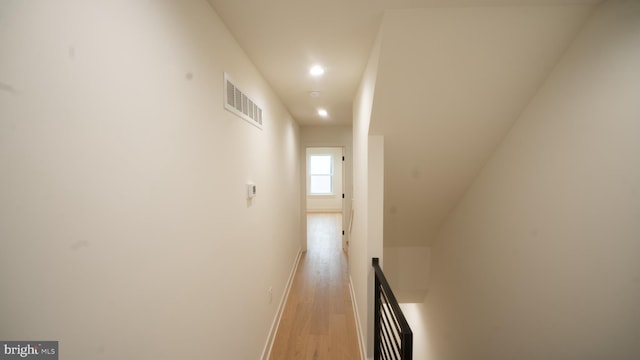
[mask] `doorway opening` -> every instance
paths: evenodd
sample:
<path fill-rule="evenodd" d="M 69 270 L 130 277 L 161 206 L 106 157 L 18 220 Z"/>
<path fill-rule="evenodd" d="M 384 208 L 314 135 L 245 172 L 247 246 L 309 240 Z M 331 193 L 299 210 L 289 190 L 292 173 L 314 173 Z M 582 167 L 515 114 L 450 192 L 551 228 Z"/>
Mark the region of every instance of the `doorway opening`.
<path fill-rule="evenodd" d="M 306 150 L 306 213 L 310 215 L 313 214 L 328 214 L 339 215 L 340 223 L 342 228 L 337 230 L 342 239 L 341 245 L 343 249 L 347 251 L 344 234 L 344 229 L 343 217 L 345 196 L 344 185 L 344 147 L 308 147 Z M 307 243 L 309 246 L 309 236 L 307 236 Z"/>

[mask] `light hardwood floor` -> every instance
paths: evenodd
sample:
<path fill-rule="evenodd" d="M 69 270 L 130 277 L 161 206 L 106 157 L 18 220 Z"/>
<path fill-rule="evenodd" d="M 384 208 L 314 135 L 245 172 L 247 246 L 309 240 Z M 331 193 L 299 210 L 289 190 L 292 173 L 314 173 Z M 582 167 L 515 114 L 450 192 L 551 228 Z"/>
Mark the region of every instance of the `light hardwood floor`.
<path fill-rule="evenodd" d="M 360 359 L 359 349 L 348 282 L 347 258 L 342 249 L 341 241 L 342 221 L 341 214 L 309 214 L 307 218 L 308 224 L 308 249 L 301 257 L 273 346 L 270 359 L 275 360 L 288 359 L 303 359 L 352 360 Z"/>

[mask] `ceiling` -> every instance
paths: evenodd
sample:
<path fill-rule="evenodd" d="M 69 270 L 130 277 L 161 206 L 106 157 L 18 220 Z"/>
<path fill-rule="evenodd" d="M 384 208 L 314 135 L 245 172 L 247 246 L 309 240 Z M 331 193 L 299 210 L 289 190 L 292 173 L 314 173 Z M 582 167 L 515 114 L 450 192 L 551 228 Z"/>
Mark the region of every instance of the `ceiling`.
<path fill-rule="evenodd" d="M 240 44 L 301 126 L 334 125 L 351 125 L 352 103 L 369 57 L 378 58 L 369 133 L 384 136 L 384 246 L 429 246 L 446 219 L 540 87 L 577 34 L 599 0 L 329 0 L 314 2 L 306 0 L 237 0 L 209 0 Z M 327 70 L 321 79 L 309 76 L 309 67 L 321 63 Z M 323 120 L 317 113 L 319 107 L 326 108 L 330 116 Z M 372 54 L 374 40 L 380 44 L 376 53 Z M 310 97 L 310 91 L 320 91 L 320 97 Z"/>
<path fill-rule="evenodd" d="M 208 0 L 242 47 L 281 99 L 292 115 L 302 125 L 350 125 L 352 116 L 352 101 L 359 83 L 385 10 L 438 7 L 521 5 L 526 4 L 540 5 L 564 3 L 594 4 L 599 0 L 325 0 L 319 1 L 297 0 Z M 315 64 L 320 64 L 326 68 L 325 74 L 318 79 L 309 75 L 309 68 Z M 329 114 L 327 118 L 320 117 L 317 112 L 318 108 L 325 108 Z M 319 92 L 319 96 L 311 96 L 312 91 Z"/>

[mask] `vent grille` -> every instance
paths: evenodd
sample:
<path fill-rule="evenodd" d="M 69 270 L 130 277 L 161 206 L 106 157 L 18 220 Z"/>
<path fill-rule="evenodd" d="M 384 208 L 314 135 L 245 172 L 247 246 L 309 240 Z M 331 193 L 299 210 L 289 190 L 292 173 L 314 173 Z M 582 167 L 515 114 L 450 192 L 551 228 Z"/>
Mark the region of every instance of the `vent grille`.
<path fill-rule="evenodd" d="M 225 108 L 258 128 L 262 129 L 263 120 L 262 117 L 263 112 L 261 108 L 241 90 L 237 88 L 227 73 L 224 73 L 225 98 Z"/>

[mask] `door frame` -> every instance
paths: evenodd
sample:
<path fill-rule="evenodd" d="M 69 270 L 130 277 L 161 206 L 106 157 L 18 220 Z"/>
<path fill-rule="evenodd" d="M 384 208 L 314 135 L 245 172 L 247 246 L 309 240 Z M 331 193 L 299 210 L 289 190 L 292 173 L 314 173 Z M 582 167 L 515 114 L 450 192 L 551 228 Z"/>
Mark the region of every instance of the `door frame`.
<path fill-rule="evenodd" d="M 308 242 L 307 229 L 307 221 L 306 219 L 308 211 L 307 205 L 308 181 L 308 149 L 319 148 L 326 148 L 341 149 L 342 158 L 340 160 L 342 170 L 341 181 L 342 182 L 341 207 L 340 213 L 342 214 L 342 236 L 341 240 L 343 251 L 348 252 L 349 243 L 348 236 L 348 228 L 351 212 L 347 215 L 346 207 L 347 195 L 351 193 L 346 187 L 347 186 L 346 175 L 347 168 L 346 167 L 346 145 L 329 145 L 325 146 L 315 145 L 308 145 L 303 147 L 303 157 L 304 159 L 302 168 L 303 170 L 302 182 L 303 186 L 302 197 L 303 208 L 304 236 L 304 242 L 303 251 L 306 251 Z"/>

